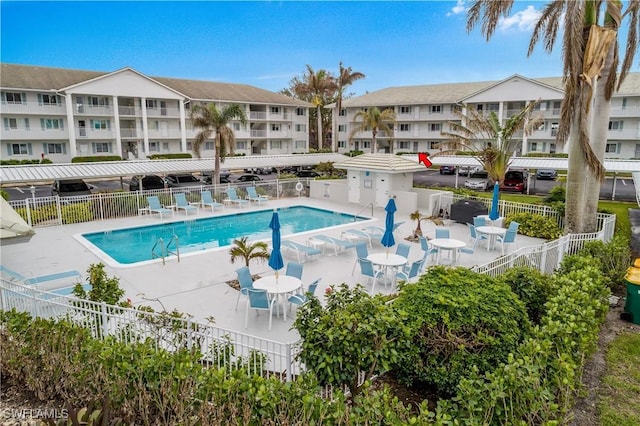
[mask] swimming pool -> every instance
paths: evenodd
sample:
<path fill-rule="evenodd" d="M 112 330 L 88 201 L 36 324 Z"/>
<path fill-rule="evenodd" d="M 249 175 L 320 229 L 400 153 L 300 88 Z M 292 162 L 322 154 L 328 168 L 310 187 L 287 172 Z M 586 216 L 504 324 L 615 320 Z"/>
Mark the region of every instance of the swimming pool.
<path fill-rule="evenodd" d="M 83 239 L 102 257 L 110 264 L 130 265 L 152 260 L 151 250 L 160 237 L 166 243 L 175 235 L 179 238 L 180 255 L 231 245 L 234 239 L 246 236 L 251 240 L 271 239 L 271 230 L 268 226 L 271 220 L 273 209 L 227 215 L 150 225 L 138 227 L 82 234 L 79 239 L 84 243 Z M 354 222 L 354 215 L 305 206 L 293 206 L 278 209 L 282 237 L 290 235 Z M 355 220 L 367 220 L 370 218 L 359 216 Z"/>

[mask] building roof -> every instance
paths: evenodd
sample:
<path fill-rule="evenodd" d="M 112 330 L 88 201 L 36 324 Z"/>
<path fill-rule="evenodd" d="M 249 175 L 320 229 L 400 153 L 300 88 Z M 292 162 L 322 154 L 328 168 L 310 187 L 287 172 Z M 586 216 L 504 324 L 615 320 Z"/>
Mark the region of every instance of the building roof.
<path fill-rule="evenodd" d="M 435 84 L 410 86 L 402 86 L 386 88 L 360 96 L 343 100 L 343 108 L 376 106 L 417 105 L 447 103 L 455 103 L 473 94 L 493 86 L 512 77 L 500 80 L 476 82 Z M 640 73 L 629 73 L 620 89 L 614 96 L 637 96 L 640 92 Z M 531 78 L 523 77 L 531 81 L 540 83 L 559 90 L 563 91 L 562 77 Z"/>
<path fill-rule="evenodd" d="M 148 76 L 150 78 L 194 100 L 209 100 L 247 103 L 288 105 L 310 107 L 310 103 L 281 94 L 243 84 L 227 83 Z M 2 63 L 0 86 L 6 89 L 39 90 L 46 91 L 60 91 L 67 87 L 113 73 L 111 72 L 103 72 L 21 65 Z"/>
<path fill-rule="evenodd" d="M 390 173 L 400 173 L 420 171 L 424 170 L 424 165 L 417 163 L 417 158 L 413 161 L 402 156 L 391 154 L 370 153 L 354 157 L 342 162 L 334 163 L 334 168 L 352 170 L 356 169 L 361 170 L 382 171 Z"/>
<path fill-rule="evenodd" d="M 162 175 L 176 173 L 188 173 L 214 170 L 214 158 L 202 158 L 200 159 L 149 160 L 138 160 L 88 163 L 19 165 L 0 166 L 0 184 L 31 182 L 44 182 L 59 179 L 79 178 L 84 179 L 126 176 L 154 174 Z M 322 153 L 318 154 L 302 154 L 228 157 L 220 167 L 227 169 L 240 169 L 258 167 L 280 167 L 314 165 L 325 162 L 341 162 L 348 158 L 340 153 Z"/>

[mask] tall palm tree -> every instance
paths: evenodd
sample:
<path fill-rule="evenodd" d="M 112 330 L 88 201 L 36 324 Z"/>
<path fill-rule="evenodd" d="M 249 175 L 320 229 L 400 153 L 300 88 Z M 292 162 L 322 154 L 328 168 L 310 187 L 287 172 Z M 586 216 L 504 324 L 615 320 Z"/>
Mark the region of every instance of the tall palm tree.
<path fill-rule="evenodd" d="M 215 137 L 214 178 L 213 183 L 220 184 L 220 163 L 229 155 L 233 155 L 235 144 L 235 135 L 232 129 L 228 125 L 231 120 L 239 120 L 241 124 L 246 125 L 247 121 L 243 108 L 236 104 L 229 105 L 220 110 L 212 103 L 205 105 L 197 104 L 192 107 L 190 114 L 193 126 L 202 130 L 196 136 L 193 142 L 193 150 L 197 157 L 200 158 L 200 150 L 203 143 L 210 138 L 213 132 L 215 132 Z"/>
<path fill-rule="evenodd" d="M 569 166 L 567 184 L 566 228 L 568 232 L 588 232 L 595 231 L 598 188 L 604 177 L 603 159 L 606 143 L 611 96 L 624 80 L 631 66 L 638 44 L 638 32 L 640 9 L 640 0 L 629 0 L 627 10 L 623 14 L 623 2 L 619 0 L 557 0 L 549 3 L 544 8 L 531 37 L 528 53 L 530 56 L 536 44 L 542 40 L 546 51 L 552 51 L 561 26 L 564 26 L 562 47 L 563 53 L 563 78 L 565 93 L 561 108 L 561 120 L 556 142 L 561 145 L 569 140 Z M 501 17 L 508 16 L 514 1 L 475 0 L 467 14 L 467 29 L 468 33 L 481 20 L 481 31 L 488 41 L 493 34 Z M 629 16 L 629 29 L 624 59 L 619 76 L 615 76 L 619 65 L 617 32 L 625 16 Z M 604 25 L 599 25 L 601 17 Z"/>
<path fill-rule="evenodd" d="M 516 114 L 510 117 L 502 124 L 496 113 L 492 111 L 486 115 L 481 111 L 462 105 L 462 109 L 453 111 L 462 120 L 449 122 L 451 132 L 440 132 L 444 136 L 468 149 L 481 164 L 495 182 L 502 183 L 509 165 L 512 156 L 516 150 L 519 142 L 514 136 L 521 131 L 526 136 L 530 135 L 543 121 L 542 115 L 533 116 L 532 113 L 539 101 L 531 101 Z"/>
<path fill-rule="evenodd" d="M 349 139 L 351 139 L 356 133 L 371 130 L 372 134 L 371 153 L 375 153 L 377 146 L 376 138 L 379 131 L 383 132 L 388 138 L 393 138 L 394 134 L 394 127 L 396 123 L 396 115 L 392 108 L 388 108 L 381 112 L 377 107 L 371 107 L 371 108 L 357 112 L 354 117 L 355 125 L 350 134 Z"/>
<path fill-rule="evenodd" d="M 310 65 L 306 65 L 307 71 L 301 79 L 294 78 L 293 82 L 293 92 L 302 99 L 310 102 L 316 107 L 317 123 L 317 144 L 320 150 L 323 146 L 323 126 L 322 113 L 323 107 L 327 104 L 327 100 L 335 93 L 337 86 L 334 78 L 330 73 L 325 70 L 314 71 Z"/>
<path fill-rule="evenodd" d="M 338 134 L 337 125 L 337 119 L 342 109 L 342 103 L 344 96 L 344 89 L 360 79 L 365 79 L 365 74 L 356 71 L 352 71 L 352 67 L 344 67 L 342 61 L 339 62 L 339 72 L 336 81 L 337 88 L 336 97 L 336 106 L 337 112 L 334 116 L 333 120 L 332 143 L 332 151 L 337 152 L 337 140 Z"/>

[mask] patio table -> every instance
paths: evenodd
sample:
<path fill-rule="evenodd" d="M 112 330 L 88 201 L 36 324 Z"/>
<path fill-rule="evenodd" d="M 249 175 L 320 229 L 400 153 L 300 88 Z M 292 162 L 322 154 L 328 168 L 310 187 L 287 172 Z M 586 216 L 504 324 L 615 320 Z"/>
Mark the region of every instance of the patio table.
<path fill-rule="evenodd" d="M 436 259 L 436 264 L 440 264 L 441 258 L 442 258 L 441 253 L 442 250 L 447 250 L 453 252 L 451 264 L 455 264 L 457 260 L 458 249 L 464 247 L 466 244 L 462 241 L 456 239 L 450 238 L 438 238 L 429 240 L 429 244 L 433 246 L 438 248 Z"/>
<path fill-rule="evenodd" d="M 271 275 L 259 278 L 253 282 L 253 288 L 261 290 L 265 290 L 272 296 L 278 298 L 278 303 L 282 306 L 283 310 L 284 319 L 286 322 L 287 310 L 285 306 L 286 295 L 295 291 L 302 287 L 302 281 L 298 278 L 282 274 L 278 274 L 277 280 L 275 275 Z"/>
<path fill-rule="evenodd" d="M 372 253 L 367 256 L 367 260 L 371 261 L 371 263 L 385 269 L 384 277 L 388 277 L 391 270 L 395 271 L 399 267 L 403 266 L 408 262 L 407 258 L 394 253 L 382 252 L 377 253 Z M 394 286 L 396 281 L 396 275 L 394 272 L 393 277 Z"/>
<path fill-rule="evenodd" d="M 505 228 L 494 226 L 481 226 L 476 228 L 477 233 L 486 235 L 489 237 L 487 243 L 487 250 L 490 251 L 495 249 L 495 245 L 496 237 L 500 235 L 500 236 L 504 236 L 506 232 Z"/>

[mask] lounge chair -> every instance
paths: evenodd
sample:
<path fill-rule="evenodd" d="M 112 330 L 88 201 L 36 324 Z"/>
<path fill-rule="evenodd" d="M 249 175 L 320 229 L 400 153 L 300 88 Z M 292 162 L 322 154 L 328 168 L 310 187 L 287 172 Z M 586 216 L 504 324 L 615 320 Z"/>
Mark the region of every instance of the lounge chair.
<path fill-rule="evenodd" d="M 202 191 L 201 194 L 201 199 L 200 204 L 202 208 L 207 207 L 211 207 L 214 212 L 216 208 L 220 208 L 223 209 L 224 205 L 221 203 L 216 202 L 212 197 L 211 192 L 207 191 Z"/>
<path fill-rule="evenodd" d="M 324 235 L 315 235 L 310 239 L 314 239 L 323 243 L 329 246 L 333 247 L 336 256 L 340 250 L 341 251 L 345 249 L 353 248 L 357 245 L 355 243 L 350 241 L 344 240 L 337 238 Z"/>
<path fill-rule="evenodd" d="M 158 196 L 147 196 L 148 206 L 148 211 L 151 213 L 158 213 L 162 220 L 163 214 L 170 214 L 173 216 L 174 212 L 173 210 L 165 208 L 161 205 Z"/>
<path fill-rule="evenodd" d="M 289 249 L 295 252 L 299 263 L 302 263 L 303 259 L 306 261 L 311 256 L 317 255 L 322 253 L 320 250 L 314 247 L 305 245 L 294 241 L 284 240 L 281 243 L 281 247 Z"/>
<path fill-rule="evenodd" d="M 187 215 L 191 212 L 197 213 L 198 210 L 196 206 L 192 205 L 187 201 L 184 193 L 175 193 L 174 196 L 175 202 L 175 206 L 177 210 L 183 210 Z"/>
<path fill-rule="evenodd" d="M 74 283 L 82 281 L 82 276 L 78 271 L 74 270 L 64 271 L 62 272 L 37 276 L 26 277 L 0 264 L 0 273 L 5 280 L 27 285 L 45 285 L 52 288 L 61 287 L 72 282 Z M 55 286 L 56 283 L 60 285 Z"/>
<path fill-rule="evenodd" d="M 363 229 L 367 232 L 373 237 L 379 235 L 380 238 L 384 235 L 385 229 L 381 227 L 375 226 L 367 226 Z M 398 227 L 405 223 L 402 221 L 394 224 L 393 231 L 394 233 L 398 228 Z"/>
<path fill-rule="evenodd" d="M 348 239 L 359 240 L 364 240 L 368 243 L 369 247 L 372 247 L 372 243 L 371 234 L 357 229 L 349 229 L 342 232 L 342 234 L 343 240 L 345 236 L 346 233 L 346 238 Z"/>
<path fill-rule="evenodd" d="M 256 189 L 255 187 L 251 186 L 246 188 L 247 194 L 247 200 L 255 202 L 257 202 L 259 206 L 261 202 L 265 202 L 269 200 L 270 199 L 266 196 L 260 195 L 257 194 Z"/>
<path fill-rule="evenodd" d="M 250 203 L 249 201 L 239 198 L 236 191 L 234 187 L 229 187 L 226 191 L 227 195 L 227 199 L 224 201 L 228 201 L 237 205 L 241 207 L 244 205 L 249 205 Z"/>

